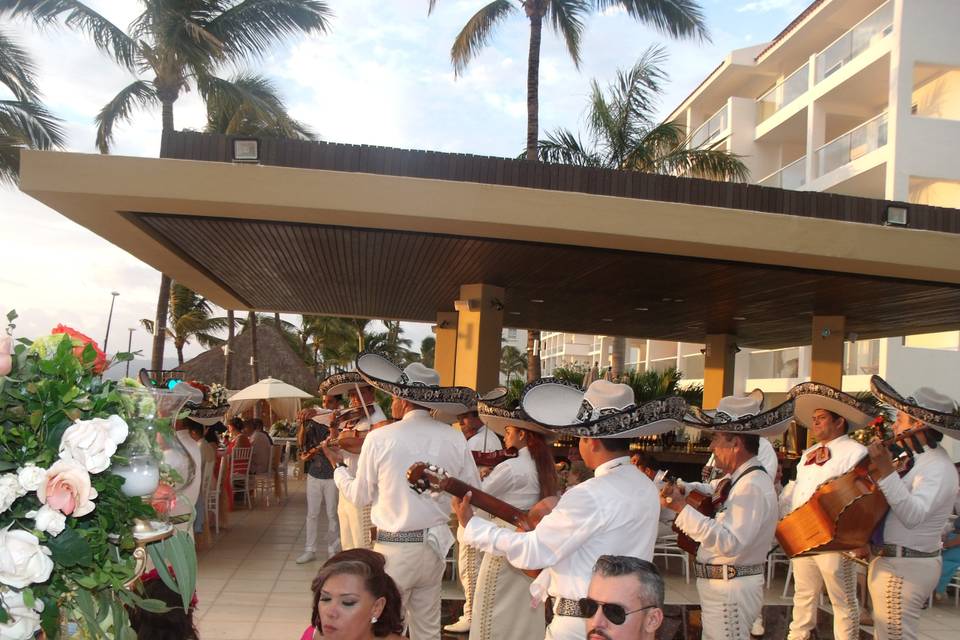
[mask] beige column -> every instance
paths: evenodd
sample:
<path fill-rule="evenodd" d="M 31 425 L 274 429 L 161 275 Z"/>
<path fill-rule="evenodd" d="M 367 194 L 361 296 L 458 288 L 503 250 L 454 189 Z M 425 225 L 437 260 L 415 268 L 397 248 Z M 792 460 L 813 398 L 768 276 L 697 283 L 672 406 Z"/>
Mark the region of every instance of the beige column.
<path fill-rule="evenodd" d="M 715 334 L 706 336 L 705 345 L 705 358 L 703 404 L 703 409 L 715 409 L 721 398 L 733 394 L 736 345 L 736 337 L 728 334 Z"/>
<path fill-rule="evenodd" d="M 470 387 L 482 394 L 499 385 L 499 375 L 503 321 L 503 310 L 504 290 L 499 287 L 483 284 L 461 285 L 459 300 L 455 303 L 458 313 L 457 342 L 454 380 L 456 385 Z"/>
<path fill-rule="evenodd" d="M 458 312 L 439 312 L 434 330 L 436 340 L 434 366 L 440 375 L 442 385 L 451 387 L 454 383 L 457 348 Z"/>
<path fill-rule="evenodd" d="M 811 365 L 811 380 L 817 382 L 829 385 L 838 389 L 842 388 L 845 324 L 845 316 L 814 316 L 812 328 Z"/>

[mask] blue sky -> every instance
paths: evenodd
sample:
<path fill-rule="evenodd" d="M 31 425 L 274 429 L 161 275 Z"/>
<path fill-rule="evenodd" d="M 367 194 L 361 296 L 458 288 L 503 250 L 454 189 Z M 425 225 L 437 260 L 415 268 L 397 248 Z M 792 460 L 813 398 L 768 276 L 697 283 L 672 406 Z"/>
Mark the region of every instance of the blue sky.
<path fill-rule="evenodd" d="M 281 89 L 293 114 L 329 141 L 508 156 L 521 152 L 525 137 L 525 83 L 528 24 L 519 14 L 502 25 L 488 48 L 456 80 L 449 62 L 449 48 L 458 30 L 484 2 L 480 0 L 440 0 L 432 16 L 426 16 L 427 0 L 328 0 L 336 15 L 329 35 L 298 39 L 245 67 L 271 76 Z M 16 307 L 21 316 L 18 335 L 38 335 L 61 321 L 102 339 L 112 290 L 121 292 L 114 315 L 112 347 L 127 339 L 126 327 L 137 327 L 139 318 L 153 316 L 159 274 L 152 268 L 13 189 L 0 186 L 0 237 L 4 238 L 5 268 L 0 273 L 0 311 Z M 702 0 L 712 38 L 710 43 L 670 41 L 616 9 L 588 18 L 579 72 L 573 65 L 560 39 L 545 30 L 541 66 L 540 99 L 541 133 L 559 126 L 578 129 L 591 77 L 605 85 L 619 68 L 628 68 L 650 44 L 664 44 L 669 54 L 670 81 L 660 109 L 665 116 L 732 50 L 769 40 L 803 10 L 809 0 Z M 61 29 L 39 32 L 29 25 L 5 22 L 0 27 L 17 36 L 35 57 L 47 106 L 66 121 L 70 151 L 95 153 L 93 118 L 99 108 L 134 79 L 97 51 L 85 38 Z M 160 112 L 145 112 L 117 130 L 114 154 L 148 156 L 159 154 Z M 176 127 L 200 129 L 203 125 L 203 108 L 194 91 L 182 97 L 175 106 Z M 88 3 L 119 25 L 126 25 L 136 15 L 139 3 L 134 0 L 93 0 Z M 147 335 L 140 329 L 134 333 L 134 348 L 149 352 Z M 417 341 L 429 333 L 426 325 L 410 325 L 407 332 Z M 200 350 L 193 344 L 186 350 L 191 356 Z"/>

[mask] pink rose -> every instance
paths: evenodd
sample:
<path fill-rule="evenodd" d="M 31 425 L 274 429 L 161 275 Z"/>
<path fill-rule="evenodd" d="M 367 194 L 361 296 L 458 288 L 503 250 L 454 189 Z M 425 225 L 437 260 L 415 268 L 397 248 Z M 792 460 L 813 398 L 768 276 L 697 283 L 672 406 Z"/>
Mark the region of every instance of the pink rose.
<path fill-rule="evenodd" d="M 0 336 L 0 376 L 4 376 L 10 373 L 12 369 L 12 336 Z"/>
<path fill-rule="evenodd" d="M 83 466 L 74 461 L 60 459 L 47 470 L 46 482 L 37 489 L 37 496 L 41 503 L 66 515 L 71 515 L 78 518 L 93 511 L 95 507 L 93 501 L 97 496 L 97 491 L 92 487 L 89 474 Z"/>

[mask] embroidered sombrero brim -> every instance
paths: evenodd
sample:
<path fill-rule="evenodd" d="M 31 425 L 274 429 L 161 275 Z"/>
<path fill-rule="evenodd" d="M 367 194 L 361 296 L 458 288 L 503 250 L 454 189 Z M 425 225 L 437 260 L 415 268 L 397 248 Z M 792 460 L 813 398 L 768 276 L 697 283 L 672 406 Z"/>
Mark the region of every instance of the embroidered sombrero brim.
<path fill-rule="evenodd" d="M 848 426 L 848 431 L 860 429 L 868 425 L 878 414 L 878 410 L 866 403 L 860 401 L 853 396 L 825 384 L 813 382 L 804 382 L 793 387 L 790 391 L 790 396 L 794 402 L 794 414 L 798 422 L 803 426 L 809 428 L 812 423 L 814 412 L 818 409 L 828 410 L 845 418 Z"/>
<path fill-rule="evenodd" d="M 364 352 L 357 356 L 356 369 L 371 386 L 392 396 L 430 409 L 439 411 L 446 415 L 459 415 L 476 409 L 476 391 L 467 387 L 450 387 L 428 386 L 421 383 L 409 382 L 401 369 L 385 357 L 374 353 Z"/>
<path fill-rule="evenodd" d="M 640 406 L 633 405 L 620 409 L 607 409 L 597 418 L 581 422 L 576 419 L 583 403 L 584 392 L 574 384 L 552 378 L 543 378 L 526 385 L 521 398 L 521 409 L 530 419 L 560 436 L 568 436 L 594 438 L 631 438 L 666 433 L 681 426 L 681 420 L 687 409 L 687 402 L 680 397 L 672 396 L 648 402 Z"/>
<path fill-rule="evenodd" d="M 872 393 L 882 402 L 932 427 L 945 434 L 960 439 L 960 415 L 938 411 L 919 406 L 893 389 L 887 382 L 877 375 L 872 375 L 870 384 Z"/>
<path fill-rule="evenodd" d="M 321 383 L 318 390 L 318 395 L 323 396 L 340 396 L 360 388 L 370 387 L 369 383 L 356 371 L 346 372 L 333 374 L 324 379 Z"/>
<path fill-rule="evenodd" d="M 691 407 L 691 411 L 683 419 L 683 424 L 703 430 L 713 432 L 750 434 L 761 436 L 775 436 L 782 435 L 789 427 L 794 417 L 794 401 L 790 399 L 773 408 L 754 415 L 741 418 L 725 420 L 702 411 L 697 407 Z"/>
<path fill-rule="evenodd" d="M 496 406 L 480 401 L 478 405 L 478 412 L 480 420 L 489 428 L 503 438 L 507 426 L 512 426 L 541 434 L 548 442 L 557 439 L 557 434 L 529 419 L 518 406 L 515 410 L 510 410 L 500 406 Z"/>

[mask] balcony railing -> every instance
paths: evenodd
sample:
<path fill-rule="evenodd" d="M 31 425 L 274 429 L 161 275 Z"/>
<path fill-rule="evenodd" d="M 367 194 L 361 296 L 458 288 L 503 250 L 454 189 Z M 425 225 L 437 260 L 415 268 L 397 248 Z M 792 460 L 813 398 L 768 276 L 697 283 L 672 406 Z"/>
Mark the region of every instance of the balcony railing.
<path fill-rule="evenodd" d="M 709 145 L 718 140 L 722 133 L 728 129 L 729 122 L 728 115 L 728 105 L 724 104 L 715 114 L 699 127 L 696 129 L 691 137 L 691 147 L 698 148 Z"/>
<path fill-rule="evenodd" d="M 806 157 L 803 156 L 763 179 L 758 183 L 762 186 L 772 187 L 786 189 L 798 189 L 806 183 L 806 168 L 805 163 Z"/>
<path fill-rule="evenodd" d="M 826 174 L 853 161 L 866 154 L 886 145 L 887 141 L 887 128 L 888 118 L 887 113 L 883 113 L 833 140 L 818 149 L 817 154 L 818 177 Z"/>
<path fill-rule="evenodd" d="M 816 82 L 820 82 L 837 71 L 875 43 L 889 35 L 893 29 L 893 4 L 892 0 L 879 7 L 872 13 L 822 51 L 816 57 Z"/>
<path fill-rule="evenodd" d="M 808 89 L 809 75 L 809 63 L 806 63 L 757 99 L 757 124 L 761 123 L 778 111 L 805 93 Z"/>

